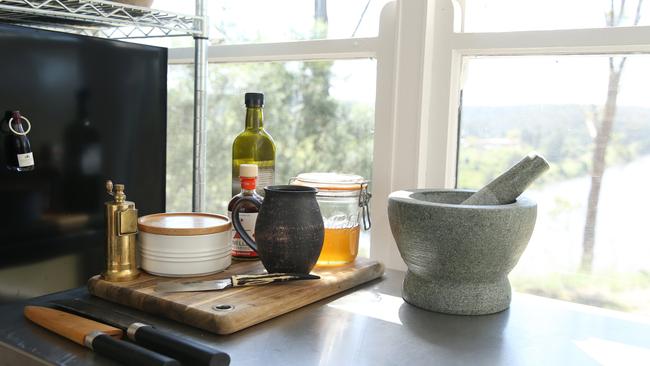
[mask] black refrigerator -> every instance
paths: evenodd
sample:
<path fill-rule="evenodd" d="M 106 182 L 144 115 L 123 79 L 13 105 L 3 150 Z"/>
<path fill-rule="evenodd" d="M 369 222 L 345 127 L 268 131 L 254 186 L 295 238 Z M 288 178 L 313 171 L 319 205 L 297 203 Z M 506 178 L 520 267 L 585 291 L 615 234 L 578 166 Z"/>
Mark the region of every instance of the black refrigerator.
<path fill-rule="evenodd" d="M 135 202 L 140 215 L 165 211 L 165 193 L 167 65 L 167 50 L 162 48 L 63 33 L 0 24 L 0 129 L 2 133 L 0 163 L 0 303 L 27 298 L 84 285 L 89 277 L 100 272 L 104 266 L 105 246 L 104 202 L 109 200 L 105 187 L 105 180 L 126 184 L 127 199 Z M 12 137 L 7 123 L 16 109 L 31 122 L 31 131 L 27 134 L 34 160 L 34 170 L 18 171 L 10 168 L 6 156 Z"/>

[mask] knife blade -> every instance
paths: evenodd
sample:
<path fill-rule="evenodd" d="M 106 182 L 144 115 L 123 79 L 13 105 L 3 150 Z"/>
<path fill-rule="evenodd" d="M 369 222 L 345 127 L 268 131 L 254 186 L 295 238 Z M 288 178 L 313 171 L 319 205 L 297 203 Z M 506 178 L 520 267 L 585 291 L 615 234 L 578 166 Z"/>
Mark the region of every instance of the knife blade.
<path fill-rule="evenodd" d="M 79 298 L 71 299 L 54 300 L 50 302 L 55 307 L 78 315 L 108 324 L 126 331 L 128 337 L 137 344 L 176 359 L 187 365 L 206 366 L 229 366 L 231 357 L 226 353 L 215 348 L 178 335 L 174 335 L 156 328 L 130 315 L 117 310 L 85 301 Z"/>
<path fill-rule="evenodd" d="M 154 289 L 155 292 L 189 292 L 208 291 L 221 290 L 232 287 L 251 286 L 263 285 L 272 283 L 299 280 L 311 280 L 320 279 L 319 276 L 308 274 L 282 273 L 271 273 L 273 274 L 251 275 L 235 275 L 225 279 L 204 281 L 176 283 L 160 283 Z"/>
<path fill-rule="evenodd" d="M 181 366 L 181 364 L 176 360 L 131 343 L 120 340 L 123 333 L 120 329 L 62 311 L 40 306 L 25 306 L 24 311 L 24 316 L 33 322 L 51 331 L 88 348 L 101 355 L 127 365 L 138 366 Z"/>

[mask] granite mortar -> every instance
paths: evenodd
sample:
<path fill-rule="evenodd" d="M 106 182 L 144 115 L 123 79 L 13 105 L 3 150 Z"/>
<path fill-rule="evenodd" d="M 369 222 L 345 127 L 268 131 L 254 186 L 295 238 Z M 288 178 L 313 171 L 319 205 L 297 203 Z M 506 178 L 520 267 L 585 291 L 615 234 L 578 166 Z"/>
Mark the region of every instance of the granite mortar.
<path fill-rule="evenodd" d="M 490 314 L 508 309 L 511 299 L 511 287 L 507 276 L 515 266 L 526 247 L 533 231 L 536 219 L 537 207 L 535 201 L 521 196 L 513 204 L 497 205 L 460 205 L 463 201 L 475 192 L 471 190 L 446 190 L 420 189 L 393 192 L 389 197 L 388 210 L 390 225 L 400 253 L 408 268 L 403 285 L 403 297 L 406 302 L 427 310 L 450 314 L 473 315 Z"/>

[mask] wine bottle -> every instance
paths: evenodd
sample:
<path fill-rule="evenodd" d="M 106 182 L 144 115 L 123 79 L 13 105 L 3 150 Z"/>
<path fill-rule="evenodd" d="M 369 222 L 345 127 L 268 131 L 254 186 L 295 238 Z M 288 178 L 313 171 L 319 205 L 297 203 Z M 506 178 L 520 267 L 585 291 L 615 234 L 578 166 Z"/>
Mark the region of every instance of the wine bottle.
<path fill-rule="evenodd" d="M 241 184 L 241 192 L 233 197 L 228 206 L 228 216 L 232 221 L 232 210 L 235 205 L 245 197 L 255 201 L 260 205 L 263 199 L 256 191 L 256 182 L 258 174 L 258 167 L 253 164 L 241 164 L 240 168 L 239 177 Z M 258 254 L 245 243 L 237 232 L 232 226 L 231 233 L 232 257 L 243 260 L 259 259 Z M 254 233 L 255 225 L 259 209 L 253 202 L 246 201 L 239 210 L 239 218 L 244 228 L 250 237 L 254 237 Z"/>
<path fill-rule="evenodd" d="M 269 185 L 273 185 L 275 180 L 275 159 L 276 149 L 275 144 L 270 134 L 265 131 L 263 124 L 263 113 L 264 95 L 261 93 L 245 93 L 245 100 L 246 109 L 245 128 L 234 140 L 232 148 L 232 197 L 240 192 L 239 171 L 241 164 L 254 164 L 258 166 L 257 193 L 263 196 L 264 192 L 263 188 Z"/>
<path fill-rule="evenodd" d="M 26 133 L 23 127 L 23 121 L 27 121 L 21 116 L 20 111 L 13 111 L 8 123 L 9 131 L 5 137 L 5 148 L 7 169 L 15 171 L 29 171 L 34 169 L 34 159 L 29 140 L 27 136 L 29 129 Z"/>

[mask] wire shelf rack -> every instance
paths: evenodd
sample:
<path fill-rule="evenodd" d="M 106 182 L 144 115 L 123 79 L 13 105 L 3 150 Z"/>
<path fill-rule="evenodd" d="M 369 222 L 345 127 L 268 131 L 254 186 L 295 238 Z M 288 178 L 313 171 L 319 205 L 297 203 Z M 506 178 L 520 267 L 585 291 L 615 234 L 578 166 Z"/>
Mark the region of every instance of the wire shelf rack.
<path fill-rule="evenodd" d="M 193 36 L 195 44 L 194 68 L 195 72 L 194 99 L 194 137 L 192 211 L 203 211 L 205 206 L 206 166 L 206 130 L 205 123 L 207 112 L 207 59 L 208 33 L 207 0 L 195 0 L 196 8 L 196 15 L 186 15 L 101 0 L 0 0 L 0 22 L 98 37 L 116 39 L 185 36 Z"/>
<path fill-rule="evenodd" d="M 98 37 L 114 39 L 183 36 L 204 37 L 204 20 L 202 16 L 187 15 L 101 0 L 0 0 L 0 20 L 9 23 L 33 27 L 74 33 Z"/>

